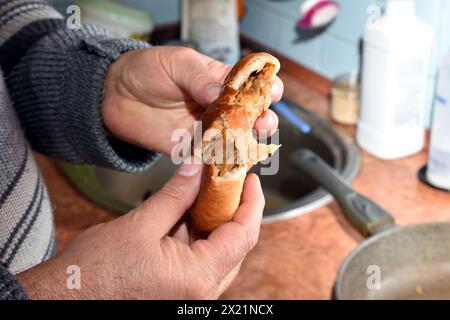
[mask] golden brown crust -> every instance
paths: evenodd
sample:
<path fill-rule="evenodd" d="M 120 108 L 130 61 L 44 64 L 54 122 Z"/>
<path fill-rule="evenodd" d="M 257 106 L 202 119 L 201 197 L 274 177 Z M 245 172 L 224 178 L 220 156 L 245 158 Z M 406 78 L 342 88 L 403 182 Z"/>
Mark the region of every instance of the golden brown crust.
<path fill-rule="evenodd" d="M 218 227 L 231 220 L 239 205 L 246 173 L 245 171 L 231 179 L 224 179 L 220 177 L 215 177 L 211 172 L 214 166 L 206 166 L 203 174 L 204 178 L 202 180 L 201 190 L 194 206 L 191 210 L 194 223 L 199 230 L 206 232 L 211 232 Z"/>
<path fill-rule="evenodd" d="M 218 99 L 206 110 L 201 119 L 204 133 L 210 129 L 216 129 L 216 135 L 226 143 L 229 138 L 228 130 L 251 130 L 256 120 L 270 105 L 270 90 L 280 67 L 278 60 L 267 53 L 255 53 L 247 56 L 240 60 L 230 72 L 225 81 Z M 235 141 L 232 144 L 237 154 L 242 155 L 247 153 L 252 145 L 257 153 L 242 163 L 223 164 L 221 156 L 211 156 L 212 163 L 208 162 L 205 166 L 202 178 L 202 185 L 197 199 L 190 211 L 195 225 L 201 231 L 210 232 L 232 219 L 239 205 L 244 182 L 247 171 L 259 161 L 263 160 L 278 149 L 278 146 L 257 145 L 256 141 L 251 135 L 238 145 Z M 202 152 L 204 153 L 213 143 L 211 137 L 205 138 L 207 134 L 203 138 Z"/>
<path fill-rule="evenodd" d="M 275 68 L 271 75 L 271 81 L 273 82 L 277 73 L 279 72 L 280 66 L 278 59 L 267 53 L 262 52 L 260 53 L 253 53 L 248 55 L 240 60 L 229 73 L 224 82 L 224 87 L 230 87 L 238 91 L 242 85 L 249 77 L 253 72 L 262 70 L 263 67 L 269 64 L 274 66 Z"/>
<path fill-rule="evenodd" d="M 253 72 L 261 71 L 266 65 L 273 66 L 273 70 L 267 74 L 268 78 L 264 79 L 268 86 L 271 87 L 280 68 L 279 61 L 271 55 L 266 53 L 254 53 L 248 55 L 240 60 L 233 68 L 225 79 L 224 84 L 219 97 L 206 111 L 202 116 L 203 128 L 215 128 L 222 129 L 222 123 L 220 120 L 221 113 L 225 113 L 231 129 L 252 129 L 254 122 L 270 105 L 270 94 L 262 105 L 257 105 L 252 108 L 244 108 L 233 103 L 233 99 L 238 95 L 241 87 L 248 79 Z"/>

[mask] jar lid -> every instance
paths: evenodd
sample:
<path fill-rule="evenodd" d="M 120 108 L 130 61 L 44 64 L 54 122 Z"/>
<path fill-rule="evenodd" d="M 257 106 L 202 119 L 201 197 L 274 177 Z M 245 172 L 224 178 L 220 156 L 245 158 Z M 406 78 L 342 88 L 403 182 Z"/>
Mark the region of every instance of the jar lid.
<path fill-rule="evenodd" d="M 332 87 L 333 89 L 349 93 L 358 94 L 359 94 L 360 91 L 359 76 L 358 72 L 354 71 L 356 72 L 351 72 L 339 75 L 333 82 L 333 86 Z"/>

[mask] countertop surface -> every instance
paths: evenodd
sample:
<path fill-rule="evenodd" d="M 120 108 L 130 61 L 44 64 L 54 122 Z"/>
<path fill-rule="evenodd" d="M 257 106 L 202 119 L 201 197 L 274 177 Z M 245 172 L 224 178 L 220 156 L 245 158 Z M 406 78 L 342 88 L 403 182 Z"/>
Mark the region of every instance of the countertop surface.
<path fill-rule="evenodd" d="M 238 277 L 227 292 L 223 295 L 223 299 L 329 299 L 338 269 L 343 259 L 364 239 L 345 219 L 335 202 L 303 216 L 285 221 L 262 226 L 259 243 L 245 261 Z M 450 194 L 442 191 L 438 191 L 421 184 L 417 178 L 417 171 L 426 163 L 427 155 L 426 150 L 418 155 L 394 161 L 384 161 L 376 159 L 361 150 L 362 168 L 353 185 L 357 190 L 373 199 L 394 215 L 398 224 L 403 225 L 440 221 L 450 221 Z M 78 234 L 90 226 L 115 219 L 116 215 L 96 206 L 79 194 L 63 177 L 49 160 L 43 156 L 37 155 L 37 160 L 41 167 L 47 183 L 54 210 L 57 229 L 58 249 L 60 250 Z M 312 91 L 291 77 L 281 74 L 286 87 L 285 96 L 292 99 L 323 116 L 328 118 L 328 103 L 327 99 Z M 354 128 L 340 127 L 353 136 Z"/>

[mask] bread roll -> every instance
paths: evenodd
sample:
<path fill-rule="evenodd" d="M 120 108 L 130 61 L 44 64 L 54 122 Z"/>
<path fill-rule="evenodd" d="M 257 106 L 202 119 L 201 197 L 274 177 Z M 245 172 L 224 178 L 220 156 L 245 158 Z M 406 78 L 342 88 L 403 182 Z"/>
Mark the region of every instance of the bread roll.
<path fill-rule="evenodd" d="M 197 199 L 190 211 L 195 225 L 201 231 L 210 232 L 232 219 L 239 205 L 244 182 L 248 171 L 253 166 L 273 154 L 280 146 L 273 145 L 258 144 L 251 131 L 257 118 L 270 107 L 271 99 L 270 90 L 280 67 L 279 60 L 266 53 L 253 53 L 240 60 L 230 72 L 225 81 L 218 99 L 206 110 L 202 117 L 203 135 L 201 150 L 196 150 L 196 156 L 200 152 L 205 165 L 200 192 Z"/>

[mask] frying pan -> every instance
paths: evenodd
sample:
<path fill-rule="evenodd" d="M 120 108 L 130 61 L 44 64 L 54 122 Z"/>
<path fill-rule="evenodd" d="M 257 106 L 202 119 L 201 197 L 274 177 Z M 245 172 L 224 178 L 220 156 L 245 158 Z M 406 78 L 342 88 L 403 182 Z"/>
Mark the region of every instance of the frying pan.
<path fill-rule="evenodd" d="M 360 244 L 350 254 L 344 261 L 338 272 L 333 293 L 334 298 L 347 300 L 362 299 L 389 300 L 403 300 L 450 299 L 450 223 L 437 223 L 423 224 L 401 227 L 395 224 L 394 219 L 391 215 L 374 202 L 353 190 L 336 172 L 318 156 L 309 150 L 298 150 L 292 155 L 290 160 L 294 167 L 308 176 L 333 195 L 351 224 L 368 238 Z"/>

